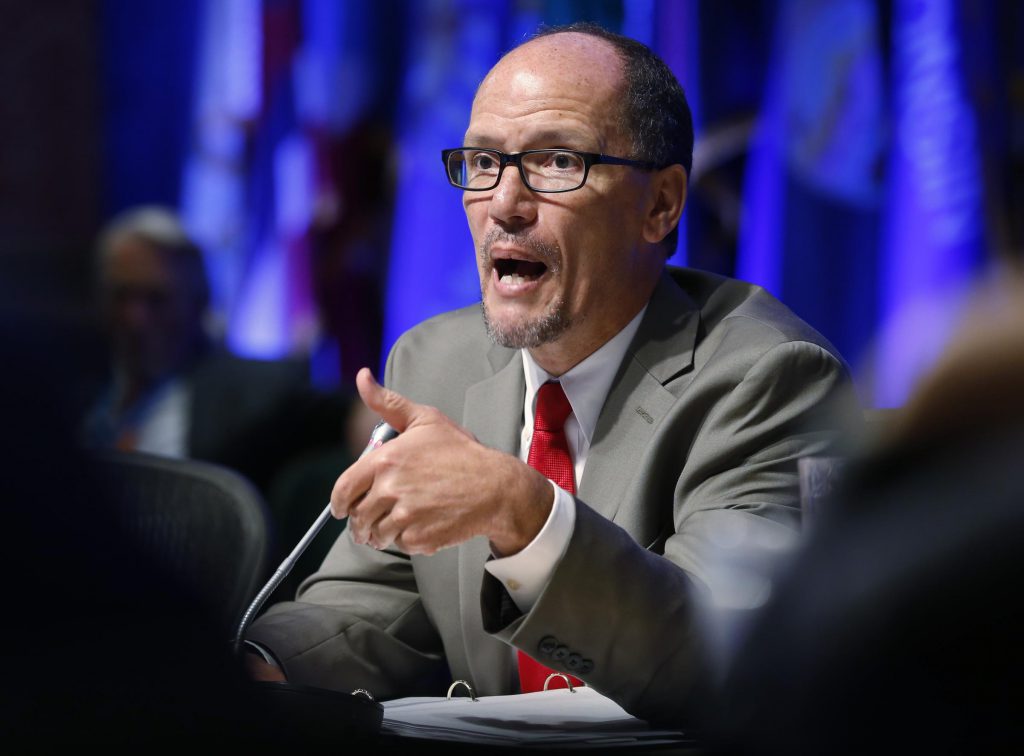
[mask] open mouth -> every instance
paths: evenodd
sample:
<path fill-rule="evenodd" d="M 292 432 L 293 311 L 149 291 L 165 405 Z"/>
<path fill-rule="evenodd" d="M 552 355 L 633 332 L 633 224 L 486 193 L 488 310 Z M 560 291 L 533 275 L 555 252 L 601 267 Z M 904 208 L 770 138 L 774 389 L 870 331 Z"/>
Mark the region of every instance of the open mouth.
<path fill-rule="evenodd" d="M 529 260 L 511 259 L 496 259 L 493 264 L 498 278 L 502 283 L 511 284 L 521 284 L 539 279 L 547 271 L 547 266 L 543 263 Z"/>

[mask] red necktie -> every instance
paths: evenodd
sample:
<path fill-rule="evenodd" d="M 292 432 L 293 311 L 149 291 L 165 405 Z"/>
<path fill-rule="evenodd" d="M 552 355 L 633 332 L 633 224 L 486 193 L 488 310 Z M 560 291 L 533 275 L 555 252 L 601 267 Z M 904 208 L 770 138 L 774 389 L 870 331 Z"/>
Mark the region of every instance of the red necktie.
<path fill-rule="evenodd" d="M 574 467 L 564 431 L 565 421 L 572 412 L 571 406 L 560 384 L 556 382 L 548 382 L 541 386 L 537 394 L 534 428 L 527 463 L 569 493 L 575 494 Z M 520 650 L 518 656 L 521 691 L 525 693 L 543 690 L 545 679 L 555 671 L 538 662 Z M 561 677 L 552 678 L 549 688 L 566 687 Z M 569 676 L 575 686 L 583 684 L 579 679 Z"/>

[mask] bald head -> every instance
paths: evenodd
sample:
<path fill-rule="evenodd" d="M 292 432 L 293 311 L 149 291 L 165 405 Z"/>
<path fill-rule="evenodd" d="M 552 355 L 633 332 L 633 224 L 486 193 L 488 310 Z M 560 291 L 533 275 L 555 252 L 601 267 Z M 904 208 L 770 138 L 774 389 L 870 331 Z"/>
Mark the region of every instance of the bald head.
<path fill-rule="evenodd" d="M 610 32 L 592 23 L 581 22 L 565 26 L 548 27 L 504 56 L 491 73 L 504 64 L 526 62 L 517 55 L 533 47 L 533 56 L 541 67 L 584 66 L 586 70 L 575 69 L 582 88 L 598 77 L 615 89 L 613 105 L 617 128 L 627 141 L 626 156 L 662 167 L 675 164 L 682 165 L 688 177 L 691 170 L 694 138 L 691 112 L 681 86 L 669 67 L 645 45 L 627 37 Z M 670 255 L 676 246 L 678 233 L 674 230 L 663 243 Z"/>
<path fill-rule="evenodd" d="M 585 93 L 610 90 L 620 94 L 624 84 L 624 61 L 614 46 L 606 40 L 592 35 L 575 32 L 562 32 L 534 37 L 506 53 L 491 70 L 480 85 L 482 90 L 496 77 L 511 76 L 525 82 L 535 81 L 542 76 L 554 73 L 565 78 Z"/>
<path fill-rule="evenodd" d="M 623 129 L 620 102 L 624 79 L 622 62 L 612 46 L 602 40 L 582 34 L 568 33 L 532 40 L 512 50 L 495 65 L 481 84 L 474 99 L 471 122 L 495 134 L 506 134 L 510 124 L 518 122 L 519 127 L 543 120 L 549 132 L 547 140 L 557 145 L 580 147 L 565 141 L 570 133 L 588 139 L 604 153 L 620 155 L 632 151 L 631 139 Z M 537 144 L 545 143 L 545 133 L 534 136 Z"/>

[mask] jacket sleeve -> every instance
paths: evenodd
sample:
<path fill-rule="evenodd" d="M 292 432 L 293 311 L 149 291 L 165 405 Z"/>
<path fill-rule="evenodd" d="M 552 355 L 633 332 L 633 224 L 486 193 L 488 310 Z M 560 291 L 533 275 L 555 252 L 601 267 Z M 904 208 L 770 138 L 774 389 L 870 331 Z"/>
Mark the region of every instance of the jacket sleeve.
<path fill-rule="evenodd" d="M 408 557 L 397 552 L 379 551 L 354 545 L 346 530 L 337 540 L 319 571 L 307 579 L 299 590 L 296 601 L 280 603 L 270 608 L 252 627 L 247 637 L 271 650 L 291 682 L 345 691 L 361 687 L 371 691 L 378 700 L 405 695 L 434 695 L 448 676 L 441 643 L 420 599 Z"/>

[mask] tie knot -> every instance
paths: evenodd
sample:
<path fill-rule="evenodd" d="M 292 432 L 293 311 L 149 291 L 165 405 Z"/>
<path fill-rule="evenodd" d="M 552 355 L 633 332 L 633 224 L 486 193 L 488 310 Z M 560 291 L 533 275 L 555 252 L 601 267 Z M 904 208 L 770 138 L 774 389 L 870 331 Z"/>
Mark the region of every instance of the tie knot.
<path fill-rule="evenodd" d="M 540 387 L 537 394 L 534 429 L 552 432 L 561 432 L 567 418 L 572 413 L 572 408 L 559 382 L 547 382 Z"/>

